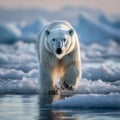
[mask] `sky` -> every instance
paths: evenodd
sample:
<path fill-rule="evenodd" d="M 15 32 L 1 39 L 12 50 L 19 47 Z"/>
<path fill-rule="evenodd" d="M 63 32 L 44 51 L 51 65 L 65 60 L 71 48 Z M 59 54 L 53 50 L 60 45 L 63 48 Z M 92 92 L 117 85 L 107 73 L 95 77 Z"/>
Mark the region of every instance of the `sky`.
<path fill-rule="evenodd" d="M 120 13 L 120 0 L 23 0 L 25 1 L 21 0 L 0 0 L 0 7 L 5 8 L 13 8 L 11 9 L 16 8 L 44 8 L 44 9 L 53 11 L 58 10 L 66 6 L 77 7 L 81 6 L 83 7 L 95 9 L 99 9 L 107 13 L 118 13 L 116 14 Z"/>

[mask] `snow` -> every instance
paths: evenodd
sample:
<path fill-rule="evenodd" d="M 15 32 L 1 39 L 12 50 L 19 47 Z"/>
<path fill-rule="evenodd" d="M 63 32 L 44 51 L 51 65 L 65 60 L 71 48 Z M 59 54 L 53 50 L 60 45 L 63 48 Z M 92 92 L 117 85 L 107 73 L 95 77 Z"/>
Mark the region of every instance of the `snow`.
<path fill-rule="evenodd" d="M 39 66 L 34 43 L 25 43 L 21 41 L 19 41 L 13 44 L 0 44 L 0 93 L 4 94 L 5 93 L 24 94 L 28 93 L 31 94 L 35 93 L 34 94 L 38 93 L 39 89 L 38 80 L 39 73 L 38 66 Z M 110 42 L 108 46 L 104 46 L 96 43 L 89 45 L 86 49 L 86 45 L 82 44 L 81 47 L 81 55 L 83 64 L 82 67 L 83 72 L 82 73 L 82 79 L 79 84 L 78 89 L 74 92 L 81 94 L 102 94 L 119 93 L 120 91 L 120 81 L 119 83 L 120 77 L 120 64 L 113 60 L 117 59 L 116 58 L 115 54 L 120 54 L 116 53 L 119 51 L 119 46 L 116 42 L 112 41 L 113 42 Z M 100 59 L 103 61 L 107 61 L 109 62 L 98 63 L 98 59 Z M 96 51 L 97 51 L 102 54 L 98 56 L 95 55 Z M 108 60 L 110 60 L 110 56 L 112 61 L 110 63 Z M 107 58 L 109 52 L 111 52 L 108 57 Z M 92 54 L 88 56 L 89 52 L 90 53 Z"/>
<path fill-rule="evenodd" d="M 29 68 L 28 69 L 26 73 L 26 69 L 27 65 L 23 67 L 25 68 L 20 69 L 21 66 L 19 66 L 11 68 L 1 68 L 0 71 L 0 85 L 2 86 L 2 90 L 0 92 L 3 93 L 9 92 L 8 89 L 6 89 L 9 85 L 10 84 L 11 84 L 11 88 L 9 89 L 14 89 L 15 85 L 17 89 L 17 90 L 19 89 L 19 91 L 13 91 L 12 93 L 16 93 L 21 92 L 19 88 L 20 87 L 19 85 L 25 83 L 26 87 L 27 88 L 31 89 L 34 88 L 36 94 L 36 90 L 37 92 L 39 87 L 38 84 L 38 80 L 39 72 L 38 68 L 34 67 L 37 65 L 33 66 L 33 69 Z M 115 81 L 111 80 L 108 81 L 110 82 L 105 81 L 101 79 L 92 80 L 91 77 L 88 77 L 89 73 L 86 73 L 86 74 L 82 80 L 80 80 L 78 88 L 76 91 L 76 93 L 85 94 L 92 94 L 90 93 L 99 94 L 104 94 L 120 92 L 120 84 L 119 79 L 120 81 L 120 75 L 119 78 L 116 74 L 116 79 Z M 99 73 L 100 73 L 99 68 L 95 68 L 96 74 Z M 104 68 L 100 70 L 103 72 L 104 72 Z M 111 75 L 106 75 L 110 78 L 111 78 Z M 12 86 L 11 82 L 12 83 L 13 81 L 14 85 Z M 85 70 L 83 70 L 83 74 L 86 70 L 85 68 Z M 115 70 L 113 73 L 115 74 Z M 88 69 L 90 67 L 86 68 Z M 23 86 L 21 86 L 21 87 L 25 87 Z M 94 78 L 94 73 L 93 76 Z M 93 67 L 92 69 L 94 69 Z M 119 69 L 118 73 L 119 71 L 120 71 Z M 120 67 L 119 68 L 120 70 Z"/>
<path fill-rule="evenodd" d="M 83 78 L 92 79 L 90 80 L 94 80 L 103 79 L 101 80 L 108 82 L 112 82 L 110 81 L 114 82 L 118 80 L 120 80 L 120 73 L 119 75 L 120 67 L 119 66 L 111 65 L 106 65 L 104 64 L 98 68 L 94 68 L 90 67 L 84 69 L 86 70 L 83 69 L 84 73 L 83 71 Z M 97 71 L 99 72 L 96 72 Z"/>
<path fill-rule="evenodd" d="M 93 81 L 89 79 L 82 79 L 79 84 L 78 89 L 74 92 L 81 94 L 85 94 L 83 93 L 88 94 L 92 94 L 90 93 L 95 94 L 103 94 L 118 93 L 116 92 L 120 93 L 120 89 L 119 86 L 120 88 L 119 84 L 120 85 L 118 81 L 119 81 L 119 80 L 115 82 L 104 82 L 103 80 L 99 79 L 95 81 Z M 97 70 L 96 74 L 98 72 Z"/>
<path fill-rule="evenodd" d="M 120 53 L 119 55 L 120 51 L 120 47 L 119 47 L 120 45 L 114 41 L 112 40 L 108 40 L 110 41 L 106 44 L 102 45 L 98 43 L 92 43 L 91 45 L 81 44 L 81 54 L 83 61 L 89 62 L 92 61 L 101 62 L 107 59 L 111 60 L 109 59 L 119 60 L 120 58 Z"/>
<path fill-rule="evenodd" d="M 5 44 L 0 45 L 0 93 L 22 93 L 22 94 L 26 93 L 27 89 L 28 89 L 29 93 L 38 93 L 39 89 L 38 80 L 39 73 L 38 66 L 38 62 L 34 43 L 30 43 L 18 42 L 11 45 L 7 45 Z M 82 79 L 79 84 L 78 89 L 77 88 L 76 93 L 85 94 L 106 94 L 120 92 L 120 81 L 119 83 L 120 77 L 120 65 L 117 63 L 113 61 L 109 63 L 97 63 L 97 67 L 95 63 L 94 63 L 96 59 L 94 59 L 93 63 L 87 64 L 89 63 L 84 63 L 82 67 L 83 71 L 82 75 Z M 88 47 L 93 51 L 93 54 L 95 49 L 101 52 L 103 47 L 104 51 L 106 51 L 106 48 L 97 44 Z M 86 54 L 85 48 L 83 48 L 82 52 Z M 91 58 L 86 58 L 90 60 L 91 63 Z M 101 55 L 99 58 L 103 59 Z M 112 48 L 114 46 L 111 46 L 111 50 Z M 96 47 L 96 46 L 100 46 L 101 47 Z M 103 54 L 106 55 L 106 52 Z M 113 57 L 112 55 L 113 59 L 116 59 Z M 97 56 L 92 56 L 95 57 Z"/>

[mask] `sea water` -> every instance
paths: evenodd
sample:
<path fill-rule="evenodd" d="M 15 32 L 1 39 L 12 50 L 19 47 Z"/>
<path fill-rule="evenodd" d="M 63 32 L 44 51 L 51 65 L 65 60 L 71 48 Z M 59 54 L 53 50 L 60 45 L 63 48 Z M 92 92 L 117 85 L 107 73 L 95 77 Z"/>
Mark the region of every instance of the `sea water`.
<path fill-rule="evenodd" d="M 39 103 L 38 95 L 0 95 L 0 120 L 119 120 L 120 116 L 120 110 L 118 109 L 95 109 L 77 108 L 63 108 L 55 107 L 57 108 L 49 107 L 41 107 Z"/>

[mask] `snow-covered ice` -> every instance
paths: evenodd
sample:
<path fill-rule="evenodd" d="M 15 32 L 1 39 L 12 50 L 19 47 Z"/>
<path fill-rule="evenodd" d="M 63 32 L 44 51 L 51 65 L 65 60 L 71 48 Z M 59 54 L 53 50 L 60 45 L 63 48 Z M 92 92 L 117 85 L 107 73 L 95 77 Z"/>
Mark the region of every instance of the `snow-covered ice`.
<path fill-rule="evenodd" d="M 104 109 L 120 109 L 120 94 L 116 93 L 117 94 L 102 95 L 103 94 L 97 95 L 99 94 L 94 94 L 86 95 L 88 94 L 80 95 L 76 95 L 72 97 L 66 98 L 60 101 L 55 102 L 51 105 L 54 107 L 65 108 L 95 108 L 99 109 L 97 108 Z"/>

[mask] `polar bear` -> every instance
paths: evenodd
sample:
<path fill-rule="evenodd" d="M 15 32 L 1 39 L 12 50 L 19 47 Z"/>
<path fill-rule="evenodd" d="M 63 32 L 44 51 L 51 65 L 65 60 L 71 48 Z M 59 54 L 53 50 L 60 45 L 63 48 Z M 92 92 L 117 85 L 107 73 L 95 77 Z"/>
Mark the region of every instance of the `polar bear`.
<path fill-rule="evenodd" d="M 45 26 L 41 31 L 38 36 L 36 44 L 37 51 L 39 62 L 39 66 L 40 76 L 39 80 L 40 84 L 40 93 L 54 94 L 58 94 L 59 91 L 58 90 L 56 86 L 56 81 L 59 77 L 59 82 L 62 89 L 73 90 L 77 87 L 78 83 L 81 78 L 81 63 L 80 50 L 80 46 L 79 42 L 78 37 L 74 29 L 71 25 L 71 24 L 66 21 L 60 21 L 62 20 L 58 21 L 54 21 L 51 23 Z"/>

